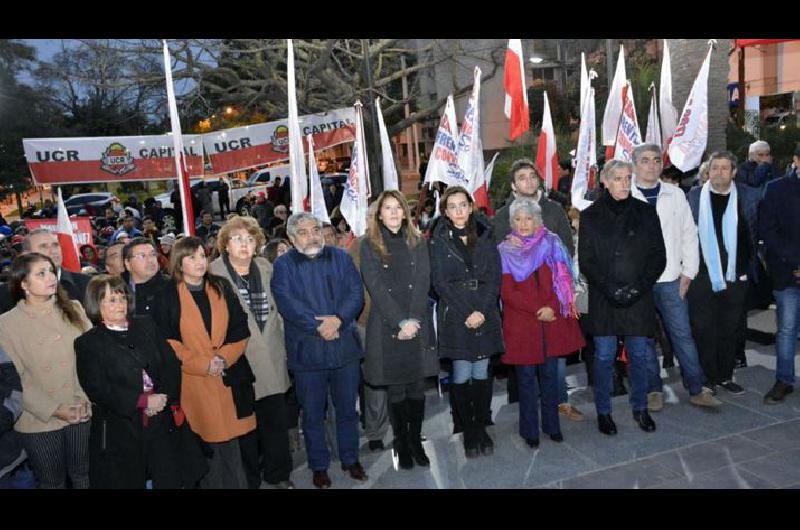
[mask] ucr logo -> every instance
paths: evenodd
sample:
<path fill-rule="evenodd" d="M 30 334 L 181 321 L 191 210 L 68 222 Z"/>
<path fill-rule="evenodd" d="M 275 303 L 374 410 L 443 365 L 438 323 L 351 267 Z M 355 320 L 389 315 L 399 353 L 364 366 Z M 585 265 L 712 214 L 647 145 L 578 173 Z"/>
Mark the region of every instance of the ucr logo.
<path fill-rule="evenodd" d="M 126 147 L 120 143 L 116 142 L 109 145 L 101 157 L 101 169 L 115 175 L 123 175 L 135 169 L 135 164 L 134 159 Z"/>
<path fill-rule="evenodd" d="M 289 150 L 289 131 L 287 126 L 281 125 L 275 128 L 275 130 L 271 138 L 272 142 L 272 147 L 273 151 L 283 153 L 287 153 Z"/>

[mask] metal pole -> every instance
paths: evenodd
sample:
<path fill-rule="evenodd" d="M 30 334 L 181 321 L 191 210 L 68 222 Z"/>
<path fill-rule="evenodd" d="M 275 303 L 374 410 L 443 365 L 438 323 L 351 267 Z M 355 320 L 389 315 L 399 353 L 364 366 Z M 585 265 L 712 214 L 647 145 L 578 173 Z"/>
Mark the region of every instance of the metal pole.
<path fill-rule="evenodd" d="M 741 47 L 739 50 L 738 61 L 738 68 L 739 102 L 737 113 L 737 120 L 740 127 L 745 127 L 746 123 L 745 111 L 746 91 L 745 68 L 745 48 Z"/>
<path fill-rule="evenodd" d="M 370 122 L 372 131 L 373 143 L 373 149 L 364 151 L 371 151 L 372 155 L 369 157 L 370 163 L 370 179 L 371 197 L 376 198 L 383 190 L 382 171 L 377 169 L 381 166 L 377 162 L 377 154 L 381 144 L 379 136 L 377 118 L 377 110 L 375 106 L 375 100 L 376 96 L 374 91 L 370 59 L 369 54 L 369 39 L 362 39 L 362 45 L 366 74 L 365 72 L 369 93 L 369 100 L 367 106 L 369 106 L 371 118 Z"/>

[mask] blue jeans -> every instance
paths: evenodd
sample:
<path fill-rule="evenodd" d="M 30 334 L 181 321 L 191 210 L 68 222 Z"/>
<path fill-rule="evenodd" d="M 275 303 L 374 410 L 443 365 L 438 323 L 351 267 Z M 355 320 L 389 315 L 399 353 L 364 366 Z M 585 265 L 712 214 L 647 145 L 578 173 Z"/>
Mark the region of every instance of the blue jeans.
<path fill-rule="evenodd" d="M 359 418 L 356 409 L 359 383 L 361 375 L 360 363 L 356 361 L 333 370 L 298 371 L 294 373 L 296 390 L 299 402 L 303 410 L 303 431 L 310 468 L 314 471 L 328 470 L 330 456 L 325 435 L 325 420 L 326 404 L 329 388 L 335 410 L 336 433 L 338 450 L 342 464 L 350 465 L 358 461 L 359 442 L 358 429 Z"/>
<path fill-rule="evenodd" d="M 776 379 L 781 382 L 792 385 L 795 383 L 795 365 L 794 361 L 800 316 L 800 289 L 792 286 L 780 291 L 773 291 L 776 300 L 777 312 L 776 354 L 777 358 L 776 367 Z"/>
<path fill-rule="evenodd" d="M 514 367 L 518 381 L 519 395 L 519 434 L 526 439 L 539 439 L 539 398 L 541 389 L 541 405 L 542 431 L 549 435 L 561 433 L 558 412 L 558 367 L 561 359 L 546 357 L 544 365 L 518 365 Z"/>
<path fill-rule="evenodd" d="M 691 396 L 701 393 L 704 376 L 699 360 L 699 354 L 691 330 L 687 298 L 681 299 L 679 293 L 680 280 L 656 283 L 653 289 L 655 305 L 661 315 L 662 321 L 671 341 L 680 365 L 681 373 L 685 384 Z M 648 342 L 648 392 L 660 392 L 664 389 L 660 374 L 660 368 L 655 350 L 655 340 L 651 338 Z"/>
<path fill-rule="evenodd" d="M 568 396 L 566 380 L 566 357 L 557 357 L 557 376 L 558 404 L 568 403 Z"/>
<path fill-rule="evenodd" d="M 594 389 L 595 403 L 597 414 L 611 414 L 611 399 L 613 366 L 616 357 L 617 345 L 617 336 L 595 336 L 594 383 Z M 647 338 L 642 336 L 624 336 L 625 343 L 629 360 L 630 402 L 633 412 L 647 410 Z"/>
<path fill-rule="evenodd" d="M 474 362 L 463 360 L 453 360 L 453 384 L 463 384 L 470 380 L 470 378 L 480 380 L 488 379 L 488 374 L 489 358 L 485 358 Z"/>

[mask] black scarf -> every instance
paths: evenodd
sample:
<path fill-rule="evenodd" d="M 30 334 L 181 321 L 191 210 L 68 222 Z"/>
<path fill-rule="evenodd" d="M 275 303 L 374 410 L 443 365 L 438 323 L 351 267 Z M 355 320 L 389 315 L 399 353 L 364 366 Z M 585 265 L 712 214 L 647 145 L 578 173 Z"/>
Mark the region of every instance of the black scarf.
<path fill-rule="evenodd" d="M 261 307 L 266 299 L 264 288 L 261 282 L 260 272 L 253 258 L 251 261 L 248 274 L 248 280 L 246 281 L 238 274 L 231 264 L 228 252 L 226 251 L 222 253 L 222 258 L 230 276 L 234 281 L 238 292 L 245 294 L 248 308 L 254 317 L 262 333 L 264 328 L 268 311 L 263 311 Z"/>
<path fill-rule="evenodd" d="M 451 238 L 454 243 L 456 249 L 459 253 L 467 266 L 468 267 L 472 267 L 472 255 L 470 250 L 460 237 L 468 237 L 470 225 L 470 223 L 475 223 L 474 218 L 470 218 L 469 223 L 462 228 L 456 228 L 448 218 L 447 223 Z"/>

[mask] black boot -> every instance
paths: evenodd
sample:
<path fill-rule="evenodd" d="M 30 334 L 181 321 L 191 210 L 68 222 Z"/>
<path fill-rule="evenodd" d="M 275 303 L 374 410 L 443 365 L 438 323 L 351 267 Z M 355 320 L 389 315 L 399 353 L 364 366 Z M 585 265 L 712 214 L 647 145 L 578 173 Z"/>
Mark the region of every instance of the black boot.
<path fill-rule="evenodd" d="M 456 385 L 452 382 L 452 373 L 450 376 L 450 382 L 448 385 L 448 396 L 451 409 L 451 414 L 453 421 L 453 434 L 457 434 L 463 432 L 464 428 L 462 418 L 460 414 L 460 410 L 455 403 L 457 391 L 453 390 Z"/>
<path fill-rule="evenodd" d="M 509 366 L 508 369 L 507 385 L 508 401 L 509 404 L 515 403 L 519 402 L 518 391 L 518 383 L 516 374 L 513 366 Z"/>
<path fill-rule="evenodd" d="M 424 417 L 425 403 L 424 399 L 418 400 L 407 399 L 405 402 L 407 410 L 408 428 L 408 445 L 411 454 L 416 464 L 423 467 L 427 467 L 431 464 L 425 452 L 421 442 L 421 430 Z"/>
<path fill-rule="evenodd" d="M 473 401 L 475 408 L 475 420 L 478 442 L 480 449 L 483 454 L 488 456 L 493 454 L 494 446 L 493 442 L 486 430 L 486 426 L 491 424 L 491 411 L 490 406 L 492 394 L 492 379 L 480 380 L 473 379 L 472 384 L 472 391 Z"/>
<path fill-rule="evenodd" d="M 401 469 L 412 469 L 414 464 L 408 444 L 408 420 L 406 410 L 405 401 L 402 402 L 389 404 L 390 420 L 394 434 L 393 449 L 398 454 L 399 465 Z"/>
<path fill-rule="evenodd" d="M 475 423 L 472 396 L 469 382 L 460 384 L 451 384 L 451 392 L 454 418 L 456 415 L 460 418 L 463 429 L 463 440 L 465 455 L 469 458 L 477 457 L 479 453 L 478 443 L 476 435 Z"/>

